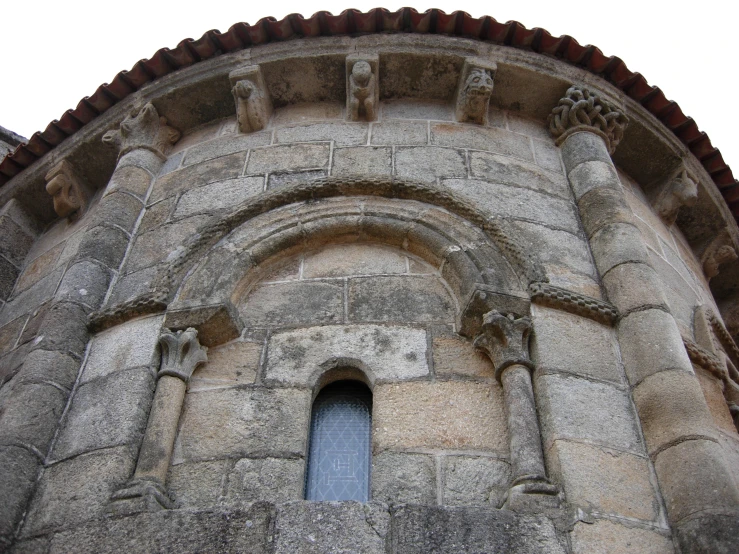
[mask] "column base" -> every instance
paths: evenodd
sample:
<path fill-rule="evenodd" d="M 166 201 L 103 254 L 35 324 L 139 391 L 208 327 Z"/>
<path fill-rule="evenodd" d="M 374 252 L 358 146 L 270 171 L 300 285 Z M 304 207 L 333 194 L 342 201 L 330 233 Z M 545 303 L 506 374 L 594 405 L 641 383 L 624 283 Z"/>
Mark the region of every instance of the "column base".
<path fill-rule="evenodd" d="M 513 485 L 506 494 L 502 508 L 510 511 L 528 513 L 537 513 L 545 510 L 561 508 L 561 500 L 559 494 L 559 488 L 546 481 L 538 480 L 527 480 Z"/>
<path fill-rule="evenodd" d="M 142 512 L 152 512 L 174 508 L 175 504 L 173 500 L 168 495 L 164 486 L 156 481 L 142 480 L 132 480 L 122 489 L 114 493 L 111 497 L 111 501 L 107 509 L 108 513 L 116 515 L 129 515 Z"/>

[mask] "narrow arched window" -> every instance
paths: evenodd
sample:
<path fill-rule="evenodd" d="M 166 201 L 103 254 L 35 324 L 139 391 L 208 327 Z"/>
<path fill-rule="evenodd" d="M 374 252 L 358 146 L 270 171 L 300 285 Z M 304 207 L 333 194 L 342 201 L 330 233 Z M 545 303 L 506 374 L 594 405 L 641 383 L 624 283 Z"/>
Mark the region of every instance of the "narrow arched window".
<path fill-rule="evenodd" d="M 309 442 L 308 469 L 306 475 L 305 496 L 307 500 L 326 501 L 354 500 L 364 502 L 369 501 L 370 471 L 371 461 L 370 442 L 372 394 L 364 384 L 354 381 L 337 381 L 323 388 L 313 403 Z"/>

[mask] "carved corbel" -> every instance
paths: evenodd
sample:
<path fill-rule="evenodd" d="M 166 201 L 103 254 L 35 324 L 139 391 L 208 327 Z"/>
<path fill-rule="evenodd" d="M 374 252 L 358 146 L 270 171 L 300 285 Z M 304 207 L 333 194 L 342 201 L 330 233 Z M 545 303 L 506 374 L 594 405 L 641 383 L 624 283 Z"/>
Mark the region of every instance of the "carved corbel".
<path fill-rule="evenodd" d="M 272 102 L 266 86 L 259 65 L 252 65 L 232 71 L 229 75 L 236 107 L 238 125 L 240 133 L 250 133 L 264 129 L 267 125 L 273 110 Z"/>
<path fill-rule="evenodd" d="M 119 159 L 128 152 L 138 149 L 143 149 L 151 151 L 164 160 L 171 146 L 179 140 L 181 133 L 176 129 L 168 125 L 165 117 L 160 116 L 153 104 L 147 103 L 143 108 L 128 115 L 120 125 L 119 129 L 108 131 L 103 137 L 103 142 L 108 145 L 117 149 L 119 153 Z"/>
<path fill-rule="evenodd" d="M 681 168 L 678 172 L 669 179 L 659 190 L 659 191 L 652 201 L 653 208 L 667 226 L 674 224 L 677 218 L 680 208 L 684 206 L 689 207 L 694 206 L 697 200 L 698 190 L 696 180 L 685 168 Z"/>
<path fill-rule="evenodd" d="M 488 112 L 490 99 L 492 94 L 497 66 L 494 62 L 489 62 L 479 59 L 465 59 L 456 94 L 455 109 L 456 120 L 460 122 L 470 122 L 485 126 L 488 121 Z"/>
<path fill-rule="evenodd" d="M 351 121 L 373 121 L 377 119 L 377 112 L 379 104 L 379 79 L 378 75 L 379 61 L 379 55 L 369 56 L 349 55 L 346 60 L 347 119 Z"/>
<path fill-rule="evenodd" d="M 54 209 L 58 216 L 67 217 L 71 220 L 78 218 L 85 210 L 94 191 L 78 175 L 70 162 L 63 160 L 51 169 L 45 176 L 47 193 L 52 196 Z"/>
<path fill-rule="evenodd" d="M 735 250 L 728 230 L 724 229 L 709 243 L 701 256 L 701 262 L 705 275 L 709 280 L 719 274 L 720 269 L 720 265 L 737 259 L 737 254 Z"/>
<path fill-rule="evenodd" d="M 531 372 L 534 367 L 529 356 L 529 344 L 532 328 L 531 320 L 527 317 L 517 318 L 513 315 L 504 315 L 494 310 L 484 315 L 480 335 L 474 340 L 474 345 L 485 352 L 494 364 L 496 377 L 502 384 L 508 428 L 512 474 L 512 482 L 503 507 L 516 511 L 530 511 L 545 507 L 559 507 L 558 488 L 547 480 L 541 443 L 541 436 L 531 381 Z"/>
<path fill-rule="evenodd" d="M 585 131 L 597 134 L 603 138 L 610 154 L 614 153 L 618 144 L 622 139 L 630 119 L 620 110 L 590 90 L 573 85 L 567 91 L 550 114 L 548 119 L 550 132 L 555 138 L 558 146 L 569 136 L 577 132 Z"/>
<path fill-rule="evenodd" d="M 112 495 L 110 511 L 117 514 L 124 514 L 173 508 L 174 503 L 166 492 L 166 477 L 169 468 L 187 384 L 195 369 L 201 364 L 207 362 L 207 348 L 202 347 L 198 340 L 198 332 L 193 328 L 174 333 L 167 329 L 162 332 L 159 342 L 162 358 L 156 390 L 147 426 L 134 475 L 125 487 Z"/>

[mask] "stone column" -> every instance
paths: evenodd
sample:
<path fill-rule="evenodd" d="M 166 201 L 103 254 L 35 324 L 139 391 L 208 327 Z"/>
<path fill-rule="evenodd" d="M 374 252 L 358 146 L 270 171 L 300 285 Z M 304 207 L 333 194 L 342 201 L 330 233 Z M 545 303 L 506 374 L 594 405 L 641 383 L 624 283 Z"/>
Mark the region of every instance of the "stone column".
<path fill-rule="evenodd" d="M 134 475 L 125 488 L 115 493 L 112 497 L 111 511 L 119 514 L 173 508 L 173 503 L 167 494 L 165 486 L 167 474 L 170 464 L 186 390 L 189 380 L 197 366 L 207 361 L 207 349 L 201 346 L 197 338 L 198 332 L 191 327 L 186 330 L 174 333 L 164 329 L 159 341 L 162 353 L 162 360 L 154 399 Z"/>
<path fill-rule="evenodd" d="M 30 498 L 38 473 L 48 455 L 52 440 L 74 384 L 88 339 L 87 318 L 90 313 L 100 308 L 113 276 L 120 268 L 153 181 L 166 157 L 163 152 L 179 138 L 179 132 L 168 126 L 150 103 L 137 114 L 127 117 L 117 131 L 107 133 L 103 141 L 118 147 L 120 153 L 116 168 L 98 204 L 94 207 L 74 258 L 70 261 L 49 309 L 40 325 L 34 345 L 16 376 L 17 387 L 11 400 L 6 403 L 0 433 L 0 443 L 15 445 L 11 451 L 3 452 L 2 462 L 7 471 L 0 472 L 0 490 L 5 508 L 0 511 L 0 549 L 10 542 Z"/>
<path fill-rule="evenodd" d="M 629 120 L 624 113 L 590 91 L 572 86 L 549 117 L 550 130 L 559 145 L 569 181 L 575 197 L 596 264 L 610 300 L 620 312 L 617 330 L 623 361 L 650 455 L 667 508 L 669 519 L 683 552 L 718 552 L 735 550 L 739 527 L 729 514 L 739 509 L 739 492 L 715 435 L 715 427 L 700 386 L 695 376 L 676 323 L 665 300 L 660 279 L 651 265 L 646 246 L 628 205 L 611 156 L 622 137 Z"/>
<path fill-rule="evenodd" d="M 539 425 L 530 374 L 534 367 L 529 357 L 529 342 L 532 326 L 529 317 L 515 318 L 511 315 L 506 316 L 496 311 L 489 311 L 484 317 L 480 334 L 474 341 L 474 345 L 487 353 L 494 365 L 496 377 L 502 385 L 508 426 L 512 479 L 504 507 L 518 511 L 556 506 L 557 487 L 550 484 L 546 476 Z"/>

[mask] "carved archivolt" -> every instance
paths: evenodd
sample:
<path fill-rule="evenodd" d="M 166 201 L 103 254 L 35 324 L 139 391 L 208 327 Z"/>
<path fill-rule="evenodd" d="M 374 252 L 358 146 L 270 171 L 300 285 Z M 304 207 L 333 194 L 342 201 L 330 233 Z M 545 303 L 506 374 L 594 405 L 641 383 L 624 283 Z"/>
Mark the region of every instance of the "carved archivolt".
<path fill-rule="evenodd" d="M 621 111 L 589 90 L 572 85 L 549 116 L 549 129 L 559 145 L 568 136 L 574 132 L 583 131 L 597 132 L 603 138 L 610 153 L 612 154 L 621 140 L 630 119 Z"/>

